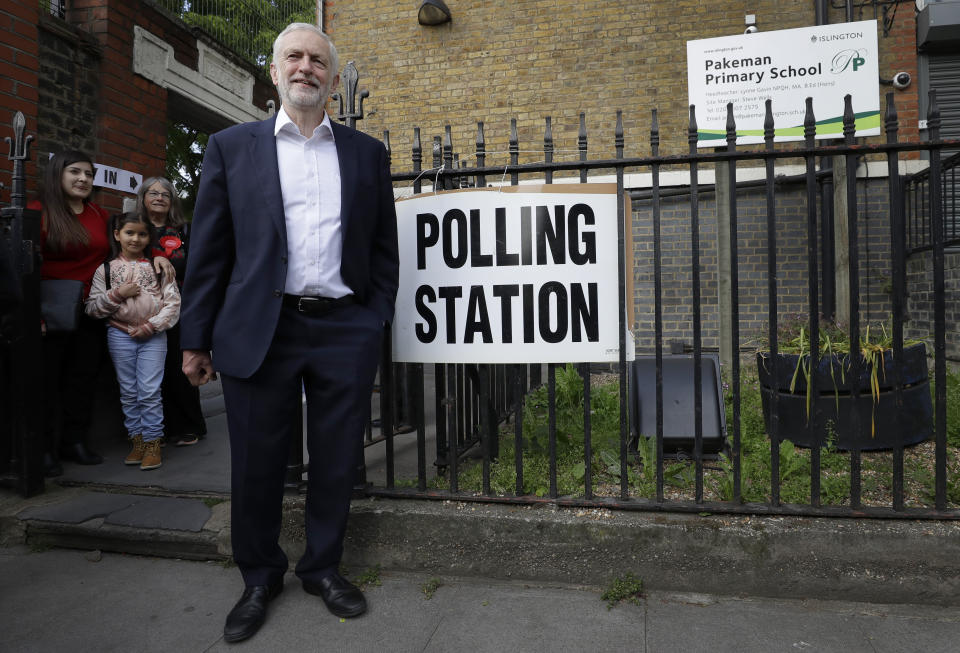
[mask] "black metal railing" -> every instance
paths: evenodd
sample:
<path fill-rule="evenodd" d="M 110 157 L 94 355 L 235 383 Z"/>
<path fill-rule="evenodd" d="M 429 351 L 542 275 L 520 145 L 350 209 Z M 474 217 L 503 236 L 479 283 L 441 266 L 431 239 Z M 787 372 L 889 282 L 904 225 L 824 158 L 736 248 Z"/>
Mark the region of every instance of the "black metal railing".
<path fill-rule="evenodd" d="M 577 160 L 555 161 L 551 122 L 546 122 L 542 160 L 522 164 L 515 120 L 511 122 L 507 163 L 490 164 L 482 123 L 478 124 L 474 167 L 455 157 L 450 128 L 433 140 L 433 166 L 424 171 L 420 129 L 414 128 L 411 170 L 393 174 L 394 181 L 421 193 L 426 179 L 437 190 L 486 185 L 495 180 L 551 182 L 558 175 L 578 176 L 582 182 L 599 172 L 617 177 L 621 294 L 636 262 L 624 260 L 625 174 L 650 172 L 649 216 L 653 242 L 654 296 L 650 306 L 655 324 L 652 342 L 637 342 L 637 348 L 654 354 L 656 367 L 656 433 L 643 434 L 655 439 L 655 491 L 643 496 L 631 488 L 630 474 L 637 467 L 644 436 L 631 432 L 627 411 L 629 389 L 625 343 L 622 339 L 619 364 L 620 433 L 618 459 L 612 468 L 619 487 L 598 489 L 593 471 L 590 403 L 593 371 L 587 361 L 577 364 L 584 392 L 582 481 L 577 492 L 559 492 L 555 385 L 559 366 L 547 365 L 549 487 L 534 493 L 525 483 L 523 419 L 527 392 L 540 384 L 541 365 L 435 365 L 430 380 L 421 363 L 405 365 L 417 436 L 417 479 L 397 479 L 392 468 L 394 436 L 389 420 L 383 426 L 389 468 L 385 484 L 368 488 L 369 495 L 623 508 L 627 509 L 850 516 L 959 518 L 960 511 L 948 505 L 947 467 L 944 245 L 941 148 L 956 142 L 939 140 L 939 117 L 933 96 L 929 117 L 930 143 L 900 143 L 893 94 L 886 95 L 885 142 L 867 145 L 856 142 L 851 97 L 846 98 L 843 145 L 818 146 L 815 140 L 816 119 L 811 101 L 807 102 L 802 145 L 774 148 L 774 121 L 768 100 L 763 150 L 738 151 L 732 105 L 728 105 L 727 146 L 712 152 L 697 151 L 696 114 L 691 106 L 687 154 L 660 155 L 658 117 L 653 113 L 649 156 L 625 157 L 621 112 L 613 132 L 615 158 L 589 160 L 583 114 L 580 123 Z M 908 425 L 894 412 L 895 434 L 890 443 L 889 502 L 863 501 L 864 451 L 874 447 L 854 441 L 849 447 L 848 484 L 845 501 L 823 505 L 824 455 L 833 456 L 830 430 L 817 429 L 820 408 L 809 409 L 804 427 L 809 444 L 809 496 L 806 502 L 782 500 L 782 459 L 787 426 L 776 390 L 771 395 L 766 430 L 770 440 L 767 498 L 748 502 L 743 485 L 741 354 L 747 347 L 739 332 L 741 318 L 738 247 L 744 238 L 737 218 L 742 207 L 737 182 L 737 163 L 760 163 L 764 169 L 767 327 L 768 356 L 777 357 L 779 329 L 798 300 L 784 295 L 790 262 L 777 256 L 788 243 L 780 234 L 783 210 L 779 204 L 775 166 L 800 159 L 804 164 L 802 208 L 805 224 L 802 235 L 805 328 L 808 346 L 803 359 L 815 371 L 832 353 L 821 345 L 819 317 L 821 296 L 817 158 L 842 157 L 848 175 L 847 254 L 849 261 L 849 323 L 842 328 L 851 343 L 859 343 L 876 311 L 863 313 L 860 273 L 889 276 L 889 349 L 885 355 L 892 360 L 892 399 L 900 407 L 912 385 L 904 370 L 904 310 L 906 291 L 906 218 L 899 162 L 901 152 L 929 151 L 927 197 L 932 235 L 933 323 L 934 382 L 932 431 L 934 446 L 932 504 L 908 507 L 904 484 Z M 672 288 L 664 277 L 663 222 L 660 171 L 667 166 L 689 172 L 689 204 L 683 228 L 690 232 L 687 267 L 692 273 L 688 287 L 692 342 L 695 430 L 685 473 L 691 475 L 691 495 L 678 498 L 667 492 L 664 405 L 671 400 L 663 380 L 664 296 Z M 729 497 L 705 493 L 704 398 L 700 379 L 705 326 L 701 271 L 710 266 L 699 240 L 702 231 L 699 171 L 705 166 L 724 168 L 728 180 L 725 207 L 729 214 L 729 271 L 733 289 L 730 307 L 733 328 L 722 343 L 736 353 L 726 374 L 730 436 L 720 460 L 729 465 Z M 886 159 L 888 170 L 882 191 L 888 205 L 885 269 L 865 270 L 877 260 L 862 260 L 863 239 L 858 230 L 868 216 L 858 202 L 857 162 L 861 157 Z M 838 418 L 856 434 L 866 429 L 863 407 L 871 402 L 872 382 L 861 380 L 869 363 L 852 354 L 834 392 L 849 398 Z M 513 419 L 513 491 L 491 490 L 491 467 L 511 462 L 498 459 L 497 443 L 505 440 Z M 479 455 L 480 487 L 462 488 L 460 471 Z M 427 432 L 436 434 L 435 476 L 427 469 Z M 773 365 L 774 390 L 787 382 L 795 371 Z M 436 414 L 432 423 L 422 418 L 429 395 Z M 809 394 L 818 393 L 816 373 L 806 379 Z M 620 325 L 627 325 L 626 305 L 620 305 Z M 392 388 L 386 388 L 387 401 L 396 402 Z M 639 214 L 630 221 L 636 229 Z"/>
<path fill-rule="evenodd" d="M 907 226 L 908 249 L 910 253 L 925 251 L 932 248 L 933 241 L 931 201 L 931 169 L 927 168 L 904 178 L 905 207 Z M 942 224 L 942 237 L 946 246 L 960 246 L 960 152 L 946 158 L 941 162 L 940 189 Z"/>
<path fill-rule="evenodd" d="M 34 136 L 26 134 L 26 117 L 18 110 L 13 119 L 13 137 L 4 138 L 9 147 L 8 158 L 13 164 L 9 192 L 10 204 L 0 208 L 0 394 L 4 398 L 0 402 L 0 484 L 15 487 L 24 497 L 42 492 L 44 485 L 42 462 L 42 367 L 36 363 L 43 358 L 40 331 L 36 326 L 40 323 L 39 294 L 41 225 L 39 212 L 26 208 L 26 165 L 29 160 L 29 146 Z"/>
<path fill-rule="evenodd" d="M 65 0 L 40 0 L 40 6 L 42 11 L 47 11 L 52 15 L 62 19 L 65 17 L 66 4 Z"/>

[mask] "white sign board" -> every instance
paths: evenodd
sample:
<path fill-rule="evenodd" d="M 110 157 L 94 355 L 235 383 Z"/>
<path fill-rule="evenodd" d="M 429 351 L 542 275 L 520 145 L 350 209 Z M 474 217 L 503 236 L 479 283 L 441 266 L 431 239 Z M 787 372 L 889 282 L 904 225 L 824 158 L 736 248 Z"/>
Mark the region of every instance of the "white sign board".
<path fill-rule="evenodd" d="M 732 102 L 738 144 L 764 143 L 765 100 L 771 99 L 776 141 L 803 140 L 806 97 L 812 98 L 817 138 L 841 138 L 845 95 L 850 94 L 856 119 L 856 137 L 880 134 L 878 45 L 876 20 L 854 22 L 687 41 L 688 96 L 690 104 L 695 105 L 698 131 L 698 147 L 717 147 L 726 145 L 727 104 Z"/>
<path fill-rule="evenodd" d="M 142 182 L 142 175 L 125 170 L 99 164 L 95 164 L 95 169 L 94 186 L 113 189 L 130 193 L 135 193 Z"/>
<path fill-rule="evenodd" d="M 421 195 L 397 201 L 400 264 L 400 282 L 393 328 L 393 359 L 399 362 L 464 363 L 607 362 L 619 360 L 619 310 L 617 200 L 615 184 L 566 184 L 452 191 Z"/>

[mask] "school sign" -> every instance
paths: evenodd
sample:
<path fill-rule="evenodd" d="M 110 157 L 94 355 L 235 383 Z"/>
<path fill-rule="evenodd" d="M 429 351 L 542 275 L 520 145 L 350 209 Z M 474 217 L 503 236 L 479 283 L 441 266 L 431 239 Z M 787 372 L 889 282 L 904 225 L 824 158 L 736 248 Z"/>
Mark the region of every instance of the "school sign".
<path fill-rule="evenodd" d="M 397 202 L 400 278 L 393 332 L 393 358 L 397 362 L 464 363 L 601 362 L 619 360 L 618 234 L 616 185 L 606 184 L 565 184 L 464 190 L 424 194 Z"/>
<path fill-rule="evenodd" d="M 854 22 L 687 41 L 688 94 L 690 104 L 695 105 L 698 130 L 698 147 L 725 146 L 727 104 L 732 102 L 738 144 L 762 144 L 764 135 L 765 101 L 770 98 L 775 124 L 775 141 L 795 141 L 804 139 L 805 100 L 812 97 L 817 139 L 841 137 L 845 94 L 851 94 L 855 118 L 856 137 L 880 134 L 878 45 L 876 20 Z"/>

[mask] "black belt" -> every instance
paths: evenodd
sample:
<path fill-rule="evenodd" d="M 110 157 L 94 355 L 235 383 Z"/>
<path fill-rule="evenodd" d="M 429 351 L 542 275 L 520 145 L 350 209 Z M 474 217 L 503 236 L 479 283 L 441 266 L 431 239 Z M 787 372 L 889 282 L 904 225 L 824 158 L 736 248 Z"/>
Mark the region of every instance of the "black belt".
<path fill-rule="evenodd" d="M 338 307 L 349 305 L 356 303 L 356 297 L 352 294 L 337 298 L 333 298 L 313 296 L 303 296 L 283 294 L 283 304 L 305 314 L 323 314 L 332 310 Z"/>

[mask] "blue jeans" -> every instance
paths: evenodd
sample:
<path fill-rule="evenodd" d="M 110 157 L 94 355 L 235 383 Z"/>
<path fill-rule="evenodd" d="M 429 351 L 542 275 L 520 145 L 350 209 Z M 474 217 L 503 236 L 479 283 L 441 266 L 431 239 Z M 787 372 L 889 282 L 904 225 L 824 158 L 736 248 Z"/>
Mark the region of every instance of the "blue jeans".
<path fill-rule="evenodd" d="M 140 434 L 146 443 L 163 436 L 163 416 L 161 390 L 166 352 L 166 334 L 161 332 L 144 341 L 131 338 L 128 334 L 110 325 L 107 329 L 107 343 L 116 371 L 125 423 L 129 436 Z"/>

